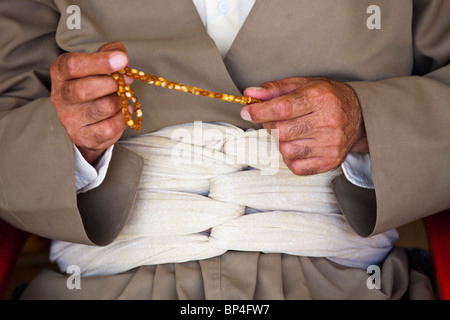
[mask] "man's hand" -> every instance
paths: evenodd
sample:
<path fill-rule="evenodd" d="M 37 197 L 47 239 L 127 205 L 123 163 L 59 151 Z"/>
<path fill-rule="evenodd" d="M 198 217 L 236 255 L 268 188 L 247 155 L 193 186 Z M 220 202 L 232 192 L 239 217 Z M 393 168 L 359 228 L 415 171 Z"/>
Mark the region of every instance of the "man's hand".
<path fill-rule="evenodd" d="M 346 84 L 323 78 L 313 78 L 293 77 L 282 80 L 264 83 L 259 87 L 245 90 L 244 95 L 263 100 L 266 102 L 252 104 L 244 107 L 241 112 L 241 116 L 246 120 L 262 123 L 269 132 L 277 128 L 280 142 L 279 147 L 285 163 L 292 172 L 298 175 L 308 175 L 326 172 L 339 166 L 349 151 L 362 152 L 369 152 L 363 124 L 360 106 L 356 96 L 352 89 Z"/>
<path fill-rule="evenodd" d="M 128 58 L 125 47 L 121 43 L 112 42 L 103 46 L 95 53 L 67 53 L 60 56 L 56 59 L 51 68 L 51 78 L 52 82 L 51 101 L 55 108 L 60 121 L 65 128 L 70 138 L 87 161 L 92 164 L 101 156 L 103 152 L 117 141 L 127 126 L 121 110 L 120 100 L 116 93 L 117 85 L 115 81 L 107 75 L 124 68 L 128 63 Z"/>

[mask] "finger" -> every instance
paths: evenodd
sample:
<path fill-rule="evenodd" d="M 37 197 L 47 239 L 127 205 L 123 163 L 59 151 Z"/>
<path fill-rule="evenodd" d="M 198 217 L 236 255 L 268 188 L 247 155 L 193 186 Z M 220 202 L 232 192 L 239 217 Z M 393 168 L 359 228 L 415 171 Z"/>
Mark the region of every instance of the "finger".
<path fill-rule="evenodd" d="M 58 116 L 62 124 L 66 129 L 71 138 L 79 135 L 79 130 L 84 127 L 109 118 L 113 116 L 121 110 L 121 105 L 119 97 L 115 94 L 111 94 L 111 95 L 103 97 L 93 101 L 76 105 L 70 105 L 56 109 L 58 113 Z"/>
<path fill-rule="evenodd" d="M 117 84 L 111 77 L 105 76 L 90 76 L 82 78 L 66 81 L 62 83 L 60 89 L 62 101 L 67 105 L 78 104 L 95 100 L 113 93 L 117 91 Z"/>
<path fill-rule="evenodd" d="M 303 159 L 316 156 L 314 153 L 315 147 L 315 139 L 301 139 L 303 140 L 298 140 L 285 142 L 281 141 L 279 143 L 279 150 L 284 159 L 294 160 Z"/>
<path fill-rule="evenodd" d="M 127 66 L 128 60 L 126 53 L 119 51 L 105 51 L 107 52 L 84 53 L 67 53 L 58 57 L 52 67 L 52 70 L 56 78 L 60 81 L 64 81 L 95 75 L 106 75 L 117 71 Z"/>
<path fill-rule="evenodd" d="M 251 104 L 242 108 L 241 113 L 241 117 L 246 120 L 249 121 L 262 123 L 275 121 L 288 120 L 293 119 L 307 115 L 314 111 L 314 106 L 310 104 L 306 93 L 302 90 L 297 90 L 288 94 L 265 102 Z"/>
<path fill-rule="evenodd" d="M 343 158 L 336 148 L 328 147 L 321 148 L 313 143 L 311 144 L 305 144 L 306 148 L 302 150 L 301 145 L 297 145 L 298 151 L 289 151 L 285 146 L 279 148 L 285 148 L 282 152 L 288 156 L 283 156 L 283 160 L 288 167 L 294 174 L 301 175 L 309 175 L 327 172 L 340 166 L 343 160 Z M 309 146 L 310 150 L 306 150 Z"/>
<path fill-rule="evenodd" d="M 330 171 L 322 168 L 322 160 L 318 157 L 309 158 L 297 160 L 283 159 L 286 165 L 293 173 L 297 175 L 304 176 L 313 175 Z"/>
<path fill-rule="evenodd" d="M 115 116 L 119 111 L 121 112 L 122 108 L 119 97 L 115 94 L 111 94 L 106 96 L 84 104 L 80 105 L 83 116 L 82 122 L 86 125 L 94 124 Z"/>
<path fill-rule="evenodd" d="M 320 133 L 320 129 L 316 128 L 316 119 L 311 115 L 308 115 L 290 120 L 268 122 L 263 124 L 263 127 L 271 134 L 276 131 L 277 136 L 280 141 L 291 141 L 300 139 L 311 138 L 315 136 Z"/>
<path fill-rule="evenodd" d="M 113 116 L 109 118 L 95 124 L 88 126 L 92 133 L 92 140 L 97 142 L 97 148 L 102 149 L 107 148 L 113 144 L 118 141 L 127 126 L 126 122 L 121 111 L 119 111 Z"/>
<path fill-rule="evenodd" d="M 82 127 L 80 130 L 76 144 L 81 147 L 90 149 L 95 150 L 103 150 L 108 148 L 118 141 L 127 126 L 126 122 L 121 111 L 108 118 L 98 122 Z"/>

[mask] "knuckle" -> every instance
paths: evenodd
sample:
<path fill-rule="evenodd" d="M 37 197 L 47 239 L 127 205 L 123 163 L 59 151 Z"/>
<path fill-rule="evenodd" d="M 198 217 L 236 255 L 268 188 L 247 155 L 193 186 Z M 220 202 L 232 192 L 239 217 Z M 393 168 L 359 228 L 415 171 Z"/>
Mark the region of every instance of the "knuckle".
<path fill-rule="evenodd" d="M 82 81 L 73 81 L 73 94 L 72 92 L 73 97 L 79 101 L 81 101 L 83 102 L 87 100 L 88 96 L 87 88 Z"/>
<path fill-rule="evenodd" d="M 285 124 L 282 123 L 284 122 L 274 122 L 270 123 L 270 133 L 273 135 L 275 132 L 279 141 L 290 141 L 288 133 L 287 135 L 287 131 L 285 128 Z"/>
<path fill-rule="evenodd" d="M 305 91 L 305 99 L 307 99 L 310 101 L 314 101 L 325 98 L 324 97 L 324 92 L 321 86 L 316 84 L 309 86 Z"/>
<path fill-rule="evenodd" d="M 300 158 L 305 158 L 311 155 L 312 151 L 311 147 L 307 145 L 300 148 L 298 150 L 297 157 Z"/>
<path fill-rule="evenodd" d="M 289 141 L 290 139 L 290 137 L 286 128 L 286 125 L 279 122 L 275 123 L 274 123 L 271 129 L 271 132 L 275 131 L 277 132 L 279 141 Z"/>
<path fill-rule="evenodd" d="M 340 135 L 340 136 L 336 138 L 335 143 L 335 145 L 338 151 L 342 154 L 345 149 L 347 144 L 347 140 L 344 135 Z"/>
<path fill-rule="evenodd" d="M 334 104 L 335 108 L 334 116 L 333 118 L 335 122 L 336 123 L 341 126 L 342 126 L 347 122 L 348 118 L 348 116 L 343 108 L 342 103 L 339 101 L 337 101 L 335 105 Z"/>
<path fill-rule="evenodd" d="M 287 121 L 280 122 L 274 123 L 274 129 L 278 129 L 279 137 L 280 141 L 288 141 L 300 138 L 302 136 L 308 132 L 311 129 L 312 125 L 311 121 L 307 120 L 295 119 Z"/>
<path fill-rule="evenodd" d="M 50 96 L 50 101 L 52 105 L 56 108 L 58 108 L 60 105 L 61 104 L 61 100 L 58 94 L 53 90 L 52 89 Z"/>
<path fill-rule="evenodd" d="M 105 119 L 110 117 L 116 113 L 118 102 L 110 97 L 103 97 L 105 98 L 98 99 L 91 102 L 85 111 L 85 117 L 91 121 L 97 121 Z"/>
<path fill-rule="evenodd" d="M 57 80 L 62 81 L 60 78 L 62 70 L 63 70 L 63 62 L 65 58 L 68 54 L 66 53 L 57 57 L 52 64 L 50 68 L 50 73 L 52 80 Z"/>
<path fill-rule="evenodd" d="M 97 146 L 99 146 L 109 139 L 112 134 L 112 131 L 111 126 L 107 125 L 102 125 L 94 131 L 93 136 L 93 140 L 95 141 Z"/>
<path fill-rule="evenodd" d="M 324 89 L 326 90 L 322 91 L 322 99 L 324 99 L 328 105 L 338 105 L 339 103 L 339 99 L 334 92 L 329 89 Z"/>
<path fill-rule="evenodd" d="M 281 126 L 278 128 L 275 129 L 278 130 L 279 140 L 282 141 L 287 141 L 291 140 L 291 137 L 290 130 L 287 129 L 287 126 Z"/>
<path fill-rule="evenodd" d="M 320 124 L 318 125 L 325 128 L 329 128 L 333 130 L 337 130 L 341 131 L 346 125 L 346 117 L 343 113 L 336 109 L 331 107 L 326 109 L 326 113 L 320 120 Z"/>
<path fill-rule="evenodd" d="M 325 118 L 325 126 L 327 127 L 334 128 L 338 128 L 339 126 L 339 121 L 336 116 L 332 115 L 334 116 L 329 116 Z"/>
<path fill-rule="evenodd" d="M 346 154 L 346 152 L 339 144 L 338 146 L 334 146 L 330 148 L 327 148 L 327 151 L 326 156 L 322 157 L 325 159 L 329 166 L 334 167 L 336 167 L 340 165 L 344 159 Z"/>
<path fill-rule="evenodd" d="M 342 155 L 340 148 L 336 147 L 337 148 L 332 148 L 328 155 L 328 159 L 329 158 L 331 163 L 341 163 L 341 157 L 342 159 L 341 153 Z"/>
<path fill-rule="evenodd" d="M 318 103 L 323 105 L 330 106 L 337 104 L 338 99 L 335 93 L 335 90 L 332 84 L 327 81 L 321 80 L 315 82 L 309 87 L 307 92 L 308 94 L 308 98 Z"/>
<path fill-rule="evenodd" d="M 293 113 L 293 105 L 291 101 L 291 99 L 283 99 L 285 100 L 281 101 L 275 105 L 274 110 L 279 119 L 289 119 L 290 117 Z"/>
<path fill-rule="evenodd" d="M 300 145 L 300 146 L 293 143 L 287 142 L 281 142 L 279 148 L 280 148 L 280 152 L 284 158 L 286 158 L 292 160 L 304 159 L 310 155 L 312 150 L 310 146 L 306 145 Z"/>
<path fill-rule="evenodd" d="M 70 112 L 66 112 L 63 116 L 63 121 L 64 127 L 72 132 L 72 134 L 75 134 L 79 125 L 78 121 L 78 117 L 74 114 Z"/>
<path fill-rule="evenodd" d="M 336 162 L 333 161 L 325 163 L 325 161 L 317 171 L 317 173 L 324 173 L 337 168 L 341 165 L 341 162 Z"/>
<path fill-rule="evenodd" d="M 341 101 L 332 85 L 328 83 L 323 83 L 319 88 L 318 87 L 319 91 L 320 98 L 323 104 L 329 106 L 340 106 Z"/>
<path fill-rule="evenodd" d="M 102 126 L 96 126 L 90 129 L 89 128 L 89 133 L 85 136 L 84 136 L 82 140 L 84 146 L 89 148 L 92 149 L 99 149 L 100 145 L 104 142 L 104 132 Z M 97 128 L 100 127 L 102 128 Z"/>
<path fill-rule="evenodd" d="M 310 130 L 311 126 L 311 122 L 308 120 L 302 120 L 298 119 L 294 121 L 289 121 L 286 126 L 287 133 L 291 136 L 296 137 L 302 136 L 303 135 Z"/>
<path fill-rule="evenodd" d="M 65 102 L 68 102 L 72 100 L 72 89 L 70 83 L 66 82 L 61 85 L 60 90 L 61 99 Z"/>
<path fill-rule="evenodd" d="M 281 154 L 284 158 L 291 159 L 292 159 L 291 154 L 292 156 L 292 147 L 290 143 L 288 142 L 280 142 L 279 145 L 279 150 Z"/>
<path fill-rule="evenodd" d="M 73 55 L 69 54 L 67 55 L 66 55 L 64 59 L 64 63 L 62 63 L 62 68 L 64 72 L 67 76 L 72 77 L 76 74 L 77 66 L 77 58 Z"/>
<path fill-rule="evenodd" d="M 334 91 L 334 86 L 332 82 L 332 80 L 324 78 L 320 78 L 314 83 L 316 84 L 315 87 L 322 95 L 326 94 L 331 93 Z"/>
<path fill-rule="evenodd" d="M 92 122 L 100 120 L 104 116 L 102 111 L 101 110 L 101 103 L 98 102 L 100 101 L 94 101 L 88 105 L 85 109 L 85 118 Z"/>
<path fill-rule="evenodd" d="M 332 146 L 334 147 L 335 151 L 335 153 L 339 155 L 339 157 L 343 157 L 342 155 L 346 153 L 347 141 L 348 141 L 344 134 L 339 134 L 332 137 Z"/>
<path fill-rule="evenodd" d="M 281 89 L 281 84 L 277 81 L 269 81 L 261 84 L 261 87 L 264 87 L 266 89 L 273 90 L 273 89 L 277 90 Z"/>
<path fill-rule="evenodd" d="M 324 142 L 327 145 L 333 148 L 337 148 L 343 144 L 343 138 L 340 134 L 334 133 L 328 133 L 324 139 L 323 143 Z"/>
<path fill-rule="evenodd" d="M 309 98 L 307 94 L 302 90 L 298 91 L 297 91 L 290 95 L 291 103 L 293 105 L 298 105 L 302 106 L 303 105 L 307 105 L 309 102 Z"/>
<path fill-rule="evenodd" d="M 115 126 L 111 121 L 106 121 L 108 122 L 103 123 L 94 130 L 93 135 L 93 141 L 95 141 L 96 148 L 107 149 L 110 145 L 110 141 L 111 141 L 116 138 L 119 134 L 119 132 Z"/>
<path fill-rule="evenodd" d="M 58 74 L 59 66 L 61 58 L 59 56 L 53 63 L 50 68 L 50 76 L 53 84 L 58 78 L 57 75 Z"/>
<path fill-rule="evenodd" d="M 119 97 L 116 95 L 111 95 L 103 98 L 102 108 L 103 110 L 102 111 L 105 116 L 110 117 L 117 113 L 117 112 L 121 107 Z"/>

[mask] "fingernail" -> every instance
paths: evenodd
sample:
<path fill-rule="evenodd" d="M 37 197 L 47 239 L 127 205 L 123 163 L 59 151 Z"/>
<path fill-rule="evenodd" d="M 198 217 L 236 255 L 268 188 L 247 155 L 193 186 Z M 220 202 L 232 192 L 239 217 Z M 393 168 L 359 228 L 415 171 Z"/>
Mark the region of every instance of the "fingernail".
<path fill-rule="evenodd" d="M 129 85 L 133 83 L 134 82 L 134 78 L 129 77 L 125 75 L 124 78 L 126 84 Z"/>
<path fill-rule="evenodd" d="M 260 91 L 265 89 L 262 87 L 250 87 L 245 90 L 249 90 Z"/>
<path fill-rule="evenodd" d="M 114 70 L 118 70 L 123 68 L 126 67 L 127 63 L 127 58 L 124 54 L 120 53 L 118 53 L 111 56 L 109 61 L 111 66 Z"/>
<path fill-rule="evenodd" d="M 246 109 L 242 109 L 240 114 L 243 119 L 247 121 L 252 121 L 252 119 L 249 113 Z"/>

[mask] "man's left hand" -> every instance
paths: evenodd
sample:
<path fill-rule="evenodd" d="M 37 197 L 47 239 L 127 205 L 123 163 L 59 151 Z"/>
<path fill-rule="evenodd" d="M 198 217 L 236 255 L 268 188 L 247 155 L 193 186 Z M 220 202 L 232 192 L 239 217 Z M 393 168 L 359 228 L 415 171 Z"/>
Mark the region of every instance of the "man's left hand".
<path fill-rule="evenodd" d="M 362 120 L 361 109 L 356 95 L 350 86 L 340 82 L 324 78 L 315 78 L 294 77 L 265 83 L 258 87 L 249 88 L 244 91 L 244 95 L 263 100 L 264 102 L 247 105 L 241 111 L 242 118 L 249 121 L 261 123 L 270 132 L 278 130 L 280 151 L 284 161 L 291 171 L 298 175 L 310 175 L 326 172 L 339 166 L 349 151 L 368 152 L 368 147 Z"/>

